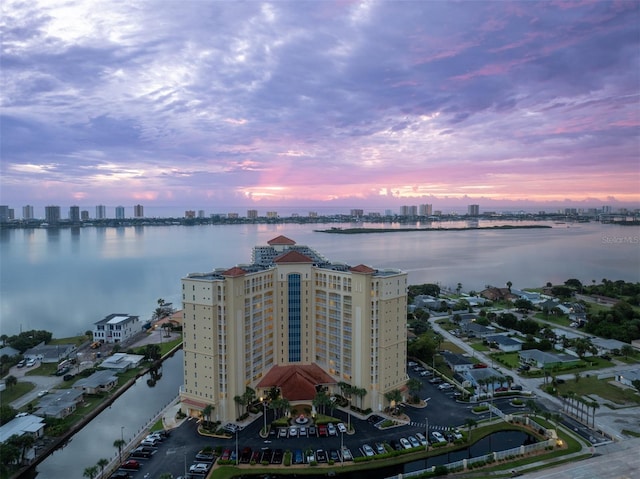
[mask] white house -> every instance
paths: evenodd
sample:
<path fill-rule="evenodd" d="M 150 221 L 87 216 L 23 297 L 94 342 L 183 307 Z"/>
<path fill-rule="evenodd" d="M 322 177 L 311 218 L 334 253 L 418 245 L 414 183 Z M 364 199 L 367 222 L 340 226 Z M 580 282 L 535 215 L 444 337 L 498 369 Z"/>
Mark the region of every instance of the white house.
<path fill-rule="evenodd" d="M 94 341 L 99 341 L 105 343 L 117 343 L 126 340 L 141 330 L 138 316 L 134 316 L 126 314 L 116 313 L 109 315 L 105 318 L 95 323 L 93 334 Z"/>
<path fill-rule="evenodd" d="M 31 435 L 35 438 L 43 436 L 45 424 L 43 418 L 31 414 L 21 413 L 4 425 L 0 427 L 0 443 L 3 443 L 9 439 L 13 435 L 21 436 L 25 434 Z"/>

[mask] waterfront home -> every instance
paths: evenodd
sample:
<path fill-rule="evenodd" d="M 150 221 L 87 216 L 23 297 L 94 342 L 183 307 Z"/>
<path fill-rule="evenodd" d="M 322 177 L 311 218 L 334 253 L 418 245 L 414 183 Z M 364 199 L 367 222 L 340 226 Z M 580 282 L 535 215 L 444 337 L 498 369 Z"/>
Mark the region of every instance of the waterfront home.
<path fill-rule="evenodd" d="M 87 394 L 98 394 L 102 392 L 106 392 L 112 389 L 117 385 L 118 378 L 111 370 L 100 370 L 88 377 L 77 381 L 72 388 L 81 390 Z"/>
<path fill-rule="evenodd" d="M 95 323 L 94 324 L 93 337 L 94 341 L 99 341 L 103 343 L 118 343 L 128 339 L 141 330 L 139 317 L 123 313 L 114 313 Z"/>
<path fill-rule="evenodd" d="M 616 375 L 616 381 L 620 382 L 620 383 L 630 387 L 635 387 L 633 384 L 634 381 L 640 381 L 640 368 L 635 370 L 622 372 Z"/>
<path fill-rule="evenodd" d="M 65 389 L 63 390 L 55 390 L 51 391 L 40 399 L 35 414 L 42 417 L 51 417 L 61 419 L 66 417 L 75 411 L 79 404 L 84 401 L 84 394 L 82 390 L 72 389 Z"/>
<path fill-rule="evenodd" d="M 43 418 L 30 414 L 22 413 L 19 414 L 12 420 L 0 427 L 0 443 L 3 443 L 9 439 L 13 435 L 21 436 L 26 435 L 31 435 L 35 438 L 43 437 L 45 424 Z"/>
<path fill-rule="evenodd" d="M 144 359 L 144 355 L 139 355 L 123 353 L 114 353 L 99 364 L 99 367 L 106 369 L 109 369 L 117 371 L 125 371 L 131 368 L 139 367 L 140 362 Z"/>

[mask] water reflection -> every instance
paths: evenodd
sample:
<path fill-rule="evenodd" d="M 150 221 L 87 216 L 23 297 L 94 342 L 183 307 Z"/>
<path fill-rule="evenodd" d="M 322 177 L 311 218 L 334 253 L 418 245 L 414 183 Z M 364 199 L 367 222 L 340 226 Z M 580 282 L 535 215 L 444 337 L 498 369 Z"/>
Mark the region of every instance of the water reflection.
<path fill-rule="evenodd" d="M 112 459 L 119 452 L 113 445 L 114 441 L 122 437 L 128 442 L 145 426 L 150 419 L 178 395 L 179 388 L 183 381 L 182 367 L 183 353 L 181 349 L 152 374 L 148 374 L 138 379 L 135 384 L 79 432 L 62 448 L 57 450 L 37 467 L 37 478 L 48 478 L 83 479 L 84 468 L 95 465 L 100 458 Z M 150 387 L 148 380 L 154 381 Z"/>

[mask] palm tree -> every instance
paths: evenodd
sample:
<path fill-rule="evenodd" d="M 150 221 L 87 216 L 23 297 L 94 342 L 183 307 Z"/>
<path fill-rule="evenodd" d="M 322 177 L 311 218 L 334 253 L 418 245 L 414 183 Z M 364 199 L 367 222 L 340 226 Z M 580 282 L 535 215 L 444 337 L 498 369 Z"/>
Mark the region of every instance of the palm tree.
<path fill-rule="evenodd" d="M 102 459 L 99 459 L 96 465 L 96 466 L 100 468 L 100 477 L 103 477 L 104 475 L 104 468 L 109 464 L 109 460 L 105 458 L 100 458 Z"/>
<path fill-rule="evenodd" d="M 478 424 L 477 423 L 474 419 L 470 418 L 467 418 L 465 421 L 465 425 L 467 426 L 468 432 L 467 442 L 470 442 L 471 440 L 471 428 L 476 426 Z"/>
<path fill-rule="evenodd" d="M 237 396 L 234 396 L 234 400 L 237 406 L 244 406 L 245 404 L 245 400 L 244 396 L 239 395 L 235 395 Z M 237 415 L 240 416 L 240 414 Z"/>
<path fill-rule="evenodd" d="M 460 292 L 462 288 L 462 284 L 459 282 L 458 284 L 457 282 L 456 292 L 459 297 L 460 293 Z"/>
<path fill-rule="evenodd" d="M 507 281 L 506 285 L 508 289 L 509 293 L 511 293 L 511 288 L 513 283 L 511 281 Z"/>
<path fill-rule="evenodd" d="M 243 394 L 244 404 L 248 407 L 256 398 L 256 394 L 255 390 L 247 386 L 244 393 Z M 246 409 L 245 412 L 247 412 Z"/>
<path fill-rule="evenodd" d="M 121 464 L 122 460 L 122 449 L 126 444 L 126 442 L 122 439 L 117 439 L 113 442 L 113 446 L 118 449 L 119 457 L 119 461 Z"/>
<path fill-rule="evenodd" d="M 412 396 L 416 396 L 422 387 L 422 383 L 419 379 L 413 378 L 412 378 L 407 381 L 406 385 L 409 391 Z"/>
<path fill-rule="evenodd" d="M 210 420 L 212 412 L 213 412 L 214 408 L 211 404 L 207 404 L 204 408 L 202 412 L 202 414 L 207 424 L 211 422 Z"/>
<path fill-rule="evenodd" d="M 5 384 L 7 388 L 11 388 L 15 386 L 18 382 L 17 378 L 15 376 L 11 375 L 9 375 L 5 380 Z"/>
<path fill-rule="evenodd" d="M 83 473 L 83 477 L 86 477 L 90 479 L 94 479 L 98 472 L 98 468 L 96 465 L 85 468 Z"/>

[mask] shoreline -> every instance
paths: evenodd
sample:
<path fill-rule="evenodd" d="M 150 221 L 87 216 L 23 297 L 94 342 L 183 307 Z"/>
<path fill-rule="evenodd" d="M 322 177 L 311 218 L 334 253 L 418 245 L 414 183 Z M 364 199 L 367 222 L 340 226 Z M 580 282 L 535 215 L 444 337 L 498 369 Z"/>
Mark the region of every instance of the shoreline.
<path fill-rule="evenodd" d="M 500 226 L 466 227 L 440 228 L 341 228 L 335 227 L 324 230 L 314 230 L 314 232 L 334 234 L 357 234 L 380 233 L 415 232 L 448 231 L 452 231 L 495 230 L 530 229 L 551 229 L 553 226 L 545 225 L 502 225 Z"/>
<path fill-rule="evenodd" d="M 135 377 L 130 379 L 120 387 L 108 398 L 81 420 L 75 424 L 66 432 L 62 436 L 55 438 L 53 442 L 44 449 L 42 453 L 37 455 L 30 464 L 23 467 L 10 477 L 10 479 L 15 479 L 23 477 L 32 477 L 26 475 L 35 472 L 36 467 L 59 448 L 63 446 L 77 433 L 82 429 L 102 412 L 109 407 L 137 381 L 141 377 L 148 373 L 152 369 L 153 365 L 138 372 Z M 157 362 L 161 364 L 167 359 L 175 354 L 178 350 L 182 348 L 182 341 L 160 358 Z"/>

